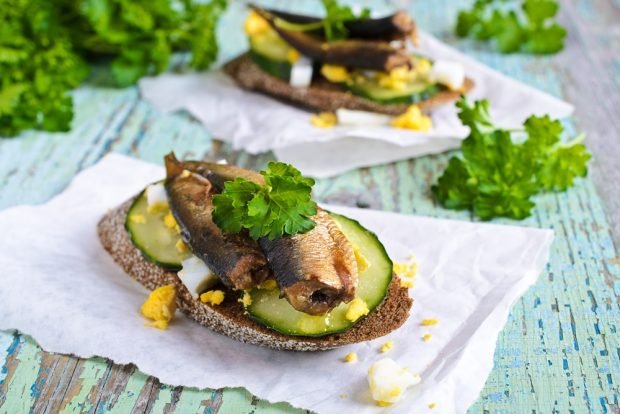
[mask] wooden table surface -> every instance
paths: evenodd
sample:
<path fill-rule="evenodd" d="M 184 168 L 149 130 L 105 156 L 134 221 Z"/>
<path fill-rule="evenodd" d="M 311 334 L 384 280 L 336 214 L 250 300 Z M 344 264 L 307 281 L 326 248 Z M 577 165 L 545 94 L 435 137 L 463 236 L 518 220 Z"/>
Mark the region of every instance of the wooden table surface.
<path fill-rule="evenodd" d="M 554 57 L 502 56 L 482 45 L 456 39 L 451 32 L 457 10 L 471 1 L 435 0 L 397 3 L 410 7 L 420 26 L 504 73 L 576 104 L 577 111 L 567 124 L 569 131 L 587 131 L 587 143 L 594 153 L 590 176 L 565 193 L 540 195 L 532 217 L 522 222 L 500 222 L 553 229 L 556 236 L 549 265 L 538 281 L 515 306 L 497 342 L 494 368 L 470 413 L 620 413 L 620 258 L 617 247 L 620 240 L 620 37 L 620 0 L 563 0 L 561 18 L 569 33 L 566 51 Z M 184 114 L 161 114 L 141 99 L 136 88 L 119 90 L 98 88 L 91 84 L 74 92 L 77 112 L 72 132 L 65 134 L 26 133 L 13 140 L 0 140 L 0 208 L 29 203 L 43 203 L 64 189 L 76 173 L 97 161 L 110 150 L 161 164 L 163 155 L 172 149 L 185 158 L 224 157 L 243 166 L 262 167 L 272 156 L 251 157 L 212 140 L 206 128 Z M 31 337 L 13 332 L 0 332 L 0 413 L 93 413 L 261 413 L 298 412 L 285 402 L 275 405 L 259 400 L 243 389 L 202 390 L 165 385 L 130 366 L 121 366 L 100 358 L 84 359 L 44 352 Z M 318 181 L 315 195 L 320 201 L 470 221 L 469 213 L 444 210 L 429 197 L 429 187 L 443 170 L 449 155 L 443 154 L 369 168 Z M 235 2 L 223 20 L 220 31 L 227 40 L 223 47 L 222 60 L 232 56 L 243 47 L 243 35 L 238 31 L 244 14 L 242 4 Z M 310 0 L 301 5 L 309 11 L 316 7 L 316 1 Z M 434 412 L 442 412 L 440 400 Z"/>

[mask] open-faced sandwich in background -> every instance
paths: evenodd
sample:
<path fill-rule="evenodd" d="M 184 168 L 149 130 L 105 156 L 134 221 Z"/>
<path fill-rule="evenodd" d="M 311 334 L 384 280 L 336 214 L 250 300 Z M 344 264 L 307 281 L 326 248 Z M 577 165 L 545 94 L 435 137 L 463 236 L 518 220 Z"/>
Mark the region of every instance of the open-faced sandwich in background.
<path fill-rule="evenodd" d="M 347 6 L 342 8 L 348 16 L 336 22 L 329 18 L 320 18 L 261 8 L 251 4 L 251 11 L 245 23 L 250 46 L 250 50 L 226 64 L 224 69 L 241 87 L 257 91 L 311 109 L 338 113 L 343 110 L 345 116 L 351 114 L 345 110 L 358 110 L 394 116 L 404 114 L 413 103 L 424 112 L 441 104 L 454 101 L 473 87 L 473 81 L 465 76 L 464 67 L 458 62 L 433 60 L 410 51 L 409 45 L 416 43 L 416 27 L 410 16 L 403 10 L 382 18 L 370 18 L 368 10 L 356 17 Z"/>
<path fill-rule="evenodd" d="M 166 179 L 150 185 L 142 192 L 106 215 L 99 223 L 98 232 L 104 248 L 129 275 L 151 290 L 168 286 L 176 292 L 176 306 L 197 322 L 217 332 L 245 342 L 277 349 L 308 351 L 323 350 L 381 337 L 401 326 L 408 316 L 412 301 L 393 273 L 393 264 L 378 238 L 355 220 L 321 209 L 311 199 L 312 179 L 306 178 L 290 165 L 275 162 L 260 173 L 228 165 L 192 161 L 180 162 L 172 154 L 165 157 Z"/>

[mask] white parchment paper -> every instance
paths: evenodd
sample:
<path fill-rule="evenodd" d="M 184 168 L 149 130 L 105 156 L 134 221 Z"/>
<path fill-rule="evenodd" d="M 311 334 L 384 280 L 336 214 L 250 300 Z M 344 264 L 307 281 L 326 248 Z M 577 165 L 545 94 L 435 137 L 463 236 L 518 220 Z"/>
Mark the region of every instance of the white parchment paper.
<path fill-rule="evenodd" d="M 491 368 L 496 338 L 506 320 L 511 305 L 534 282 L 546 263 L 553 234 L 548 230 L 444 220 L 333 206 L 328 207 L 358 220 L 379 235 L 393 259 L 402 261 L 412 252 L 417 257 L 420 269 L 416 287 L 410 291 L 415 301 L 411 316 L 404 326 L 385 338 L 332 351 L 319 353 L 280 352 L 244 344 L 214 333 L 179 314 L 167 331 L 146 327 L 138 311 L 148 292 L 120 270 L 100 245 L 96 233 L 96 224 L 105 212 L 141 190 L 147 184 L 163 177 L 163 168 L 119 155 L 108 155 L 96 165 L 80 173 L 63 193 L 43 205 L 13 207 L 0 212 L 0 264 L 3 285 L 0 291 L 0 329 L 17 329 L 32 336 L 45 350 L 87 357 L 96 355 L 109 358 L 118 363 L 134 363 L 144 372 L 157 377 L 166 384 L 214 388 L 240 386 L 269 401 L 288 401 L 295 406 L 322 412 L 391 413 L 426 412 L 428 403 L 436 402 L 442 413 L 464 413 L 479 393 Z M 405 400 L 391 407 L 379 408 L 371 401 L 365 373 L 371 363 L 386 355 L 422 376 L 422 383 L 410 390 Z M 346 364 L 341 360 L 349 351 L 356 351 L 361 359 L 356 364 Z M 387 354 L 379 354 L 379 346 L 388 339 L 395 340 L 394 348 Z M 423 318 L 438 318 L 440 324 L 430 327 L 419 326 Z M 433 335 L 428 343 L 420 339 L 427 332 Z"/>
<path fill-rule="evenodd" d="M 418 132 L 388 127 L 354 127 L 340 126 L 328 129 L 315 128 L 310 123 L 310 113 L 260 94 L 242 90 L 224 73 L 216 71 L 181 75 L 167 74 L 154 78 L 145 78 L 140 81 L 141 96 L 163 111 L 187 110 L 207 127 L 214 137 L 232 143 L 234 148 L 256 153 L 273 150 L 279 160 L 295 164 L 304 174 L 319 177 L 332 176 L 354 168 L 384 163 L 457 148 L 467 132 L 458 119 L 454 104 L 448 104 L 432 111 L 434 129 L 429 132 Z M 472 99 L 485 98 L 491 100 L 491 114 L 498 125 L 510 128 L 520 127 L 527 116 L 548 114 L 554 118 L 565 118 L 574 111 L 572 105 L 508 77 L 463 54 L 426 33 L 420 33 L 420 52 L 433 58 L 457 61 L 464 65 L 467 76 L 473 79 L 476 85 L 468 96 Z"/>

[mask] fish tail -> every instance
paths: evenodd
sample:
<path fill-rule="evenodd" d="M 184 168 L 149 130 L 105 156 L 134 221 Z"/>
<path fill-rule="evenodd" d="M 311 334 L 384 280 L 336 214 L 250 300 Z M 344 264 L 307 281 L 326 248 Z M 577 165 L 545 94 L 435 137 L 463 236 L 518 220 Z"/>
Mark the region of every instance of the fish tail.
<path fill-rule="evenodd" d="M 165 162 L 166 174 L 167 179 L 172 179 L 178 176 L 183 172 L 184 168 L 183 163 L 179 162 L 174 153 L 175 152 L 171 152 L 164 157 Z"/>

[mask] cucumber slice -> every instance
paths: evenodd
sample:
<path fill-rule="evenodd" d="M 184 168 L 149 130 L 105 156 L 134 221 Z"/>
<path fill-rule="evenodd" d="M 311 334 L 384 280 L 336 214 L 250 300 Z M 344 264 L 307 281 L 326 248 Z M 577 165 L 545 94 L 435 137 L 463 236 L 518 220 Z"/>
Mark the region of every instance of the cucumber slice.
<path fill-rule="evenodd" d="M 151 212 L 148 211 L 148 206 L 145 192 L 142 192 L 135 200 L 129 209 L 125 223 L 125 227 L 128 232 L 133 243 L 142 253 L 148 260 L 166 269 L 175 271 L 180 270 L 182 266 L 181 262 L 190 256 L 190 251 L 182 253 L 177 250 L 176 245 L 181 239 L 176 229 L 167 227 L 164 223 L 164 218 L 169 211 L 168 209 L 161 209 Z"/>
<path fill-rule="evenodd" d="M 253 49 L 249 49 L 249 53 L 252 60 L 260 69 L 269 74 L 280 79 L 284 80 L 288 82 L 291 76 L 292 66 L 288 61 L 276 61 L 262 55 L 258 52 Z"/>
<path fill-rule="evenodd" d="M 245 308 L 249 315 L 264 325 L 286 335 L 321 336 L 344 331 L 360 321 L 350 322 L 345 316 L 348 305 L 343 303 L 326 315 L 320 316 L 309 315 L 296 310 L 283 298 L 279 298 L 279 290 L 253 289 L 250 293 L 253 302 Z M 365 301 L 370 311 L 374 309 L 382 303 L 387 293 L 388 287 L 392 279 L 393 269 L 392 262 L 375 234 L 367 230 L 356 221 L 334 213 L 329 214 L 334 219 L 351 243 L 359 248 L 361 253 L 366 259 L 370 265 L 367 269 L 359 274 L 359 284 L 356 296 Z"/>
<path fill-rule="evenodd" d="M 275 32 L 269 31 L 249 38 L 250 48 L 250 55 L 255 64 L 263 70 L 271 75 L 288 81 L 290 77 L 292 66 L 289 60 L 289 55 L 293 49 L 290 45 L 280 38 Z"/>
<path fill-rule="evenodd" d="M 365 82 L 348 84 L 347 87 L 353 94 L 384 104 L 413 104 L 430 98 L 441 91 L 442 87 L 436 84 L 425 82 L 414 82 L 410 84 L 404 89 L 400 90 L 389 89 L 378 85 L 377 81 L 371 80 L 366 80 Z"/>

